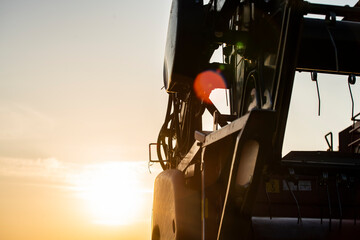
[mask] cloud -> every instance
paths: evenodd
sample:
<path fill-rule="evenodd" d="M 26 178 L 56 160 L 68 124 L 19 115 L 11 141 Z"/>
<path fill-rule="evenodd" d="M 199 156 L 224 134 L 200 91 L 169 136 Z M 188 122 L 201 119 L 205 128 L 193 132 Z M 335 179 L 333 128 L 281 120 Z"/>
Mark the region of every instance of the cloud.
<path fill-rule="evenodd" d="M 51 186 L 68 186 L 70 185 L 68 180 L 73 171 L 74 167 L 71 166 L 52 157 L 46 158 L 28 159 L 14 158 L 10 158 L 0 157 L 0 177 L 7 180 L 7 182 L 13 182 L 25 184 L 38 184 L 40 183 Z"/>
<path fill-rule="evenodd" d="M 153 190 L 153 183 L 158 171 L 150 175 L 146 161 L 112 161 L 96 163 L 91 163 L 85 164 L 61 161 L 54 157 L 33 159 L 29 158 L 12 158 L 0 157 L 0 178 L 23 184 L 42 184 L 47 186 L 60 187 L 65 187 L 75 192 L 82 191 L 79 188 L 79 184 L 83 186 L 85 184 L 94 184 L 102 179 L 113 178 L 121 184 L 123 184 L 119 181 L 126 181 L 126 179 L 122 179 L 121 176 L 125 174 L 133 178 L 127 180 L 128 181 L 132 181 L 137 183 L 137 187 L 136 191 L 143 194 L 151 194 Z"/>
<path fill-rule="evenodd" d="M 5 102 L 0 104 L 0 127 L 2 130 L 0 133 L 0 140 L 9 140 L 29 138 L 35 139 L 41 136 L 50 134 L 52 129 L 55 127 L 55 121 L 48 116 L 28 106 L 21 104 Z"/>
<path fill-rule="evenodd" d="M 18 175 L 38 175 L 39 171 L 48 170 L 52 170 L 61 168 L 62 164 L 55 158 L 49 157 L 51 158 L 39 159 L 30 159 L 10 158 L 6 158 L 2 157 L 4 158 L 0 158 L 0 173 L 3 175 L 10 175 L 14 174 Z"/>

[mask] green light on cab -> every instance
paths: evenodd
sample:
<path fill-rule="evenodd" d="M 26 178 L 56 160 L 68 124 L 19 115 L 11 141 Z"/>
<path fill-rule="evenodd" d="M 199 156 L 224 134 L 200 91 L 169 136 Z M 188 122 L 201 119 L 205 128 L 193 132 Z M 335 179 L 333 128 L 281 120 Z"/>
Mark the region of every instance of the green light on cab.
<path fill-rule="evenodd" d="M 236 44 L 236 48 L 239 49 L 244 49 L 245 47 L 243 43 L 241 42 L 237 42 Z"/>

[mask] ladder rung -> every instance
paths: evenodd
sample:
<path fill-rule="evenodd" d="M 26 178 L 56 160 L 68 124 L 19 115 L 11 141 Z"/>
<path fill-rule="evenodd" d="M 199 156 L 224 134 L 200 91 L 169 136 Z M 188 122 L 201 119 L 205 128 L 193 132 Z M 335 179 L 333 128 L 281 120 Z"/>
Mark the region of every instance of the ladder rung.
<path fill-rule="evenodd" d="M 358 138 L 358 139 L 354 141 L 349 144 L 348 143 L 348 147 L 349 147 L 358 143 L 360 143 L 360 138 Z"/>
<path fill-rule="evenodd" d="M 357 122 L 354 127 L 354 128 L 349 131 L 349 133 L 352 133 L 356 131 L 360 128 L 360 122 Z"/>

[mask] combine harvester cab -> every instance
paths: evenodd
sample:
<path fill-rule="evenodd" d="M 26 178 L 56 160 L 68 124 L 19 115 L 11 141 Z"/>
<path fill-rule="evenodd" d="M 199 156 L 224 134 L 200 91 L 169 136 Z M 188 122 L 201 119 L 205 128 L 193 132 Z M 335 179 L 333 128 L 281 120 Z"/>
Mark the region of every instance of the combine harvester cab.
<path fill-rule="evenodd" d="M 359 239 L 360 232 L 360 116 L 354 114 L 354 100 L 352 108 L 351 125 L 339 134 L 339 150 L 334 150 L 331 133 L 326 136 L 329 147 L 328 151 L 291 151 L 283 157 L 282 152 L 285 131 L 296 71 L 309 72 L 313 81 L 317 81 L 317 73 L 324 73 L 348 76 L 348 86 L 355 84 L 360 71 L 360 8 L 355 7 L 315 4 L 300 0 L 212 0 L 206 4 L 199 0 L 173 0 L 170 17 L 164 65 L 164 84 L 169 97 L 167 113 L 156 144 L 151 144 L 156 150 L 158 158 L 149 161 L 160 163 L 164 171 L 155 179 L 152 224 L 152 240 L 224 239 Z M 209 96 L 214 89 L 225 89 L 229 112 L 223 114 Z M 203 124 L 205 112 L 209 112 L 213 120 L 213 131 L 204 131 Z M 222 59 L 220 63 L 209 61 L 217 48 L 222 48 Z M 311 18 L 311 14 L 320 15 L 320 18 Z"/>

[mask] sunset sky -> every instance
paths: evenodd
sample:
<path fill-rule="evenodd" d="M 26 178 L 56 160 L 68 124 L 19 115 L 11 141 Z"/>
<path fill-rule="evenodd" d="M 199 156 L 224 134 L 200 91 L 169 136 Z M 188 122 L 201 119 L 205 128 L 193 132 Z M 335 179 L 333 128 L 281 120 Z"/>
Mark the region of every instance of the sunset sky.
<path fill-rule="evenodd" d="M 150 229 L 153 181 L 160 168 L 153 166 L 151 175 L 148 169 L 148 144 L 155 141 L 164 118 L 167 96 L 163 89 L 162 70 L 166 34 L 171 1 L 167 0 L 141 1 L 107 0 L 0 0 L 0 206 L 0 240 L 46 239 L 75 240 L 150 239 Z M 308 73 L 297 74 L 293 103 L 296 108 L 291 109 L 284 153 L 292 148 L 303 149 L 326 149 L 326 143 L 323 137 L 329 131 L 336 133 L 350 125 L 351 105 L 346 77 L 319 76 L 322 116 L 317 116 L 317 95 L 315 85 Z M 360 111 L 360 90 L 358 82 L 353 88 L 356 113 Z M 333 4 L 354 5 L 354 1 L 332 1 Z M 341 114 L 333 112 L 340 109 Z M 315 140 L 309 141 L 308 136 Z"/>

